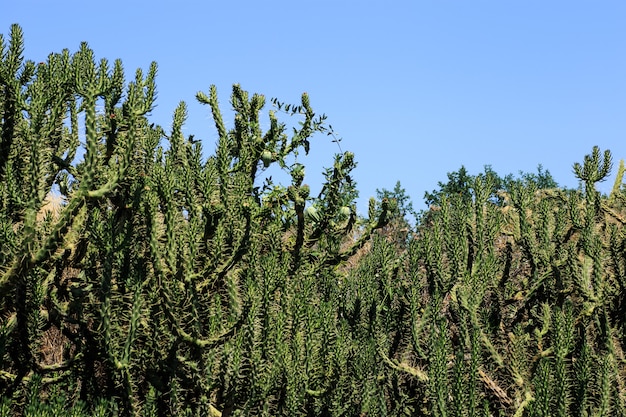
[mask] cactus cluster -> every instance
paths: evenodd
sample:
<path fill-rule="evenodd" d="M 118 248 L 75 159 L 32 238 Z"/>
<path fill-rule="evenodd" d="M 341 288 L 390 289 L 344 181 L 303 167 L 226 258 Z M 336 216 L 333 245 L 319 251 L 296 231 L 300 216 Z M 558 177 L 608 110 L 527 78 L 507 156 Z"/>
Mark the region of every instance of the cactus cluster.
<path fill-rule="evenodd" d="M 367 219 L 356 215 L 355 154 L 342 151 L 325 171 L 320 193 L 313 196 L 297 154 L 308 151 L 314 134 L 332 132 L 325 116 L 314 113 L 306 92 L 297 106 L 273 100 L 268 122 L 262 119 L 265 97 L 233 86 L 230 102 L 235 114 L 231 130 L 226 128 L 215 87 L 196 95 L 211 113 L 218 137 L 214 153 L 205 159 L 200 143 L 182 134 L 188 108 L 181 101 L 168 132 L 148 120 L 155 101 L 156 63 L 126 84 L 122 62 L 97 61 L 86 43 L 73 54 L 66 50 L 38 64 L 24 59 L 21 28 L 14 24 L 8 38 L 0 39 L 0 415 L 261 416 L 618 416 L 625 415 L 624 361 L 626 264 L 624 167 L 621 163 L 611 196 L 602 196 L 595 187 L 611 170 L 611 154 L 595 148 L 573 171 L 582 183 L 580 190 L 544 189 L 525 179 L 514 181 L 494 199 L 494 176 L 474 176 L 464 194 L 442 194 L 414 228 L 402 220 L 397 201 L 389 196 L 371 201 Z M 286 172 L 289 184 L 274 183 L 265 170 L 273 165 Z M 300 119 L 290 130 L 278 115 Z"/>
<path fill-rule="evenodd" d="M 235 112 L 234 129 L 226 130 L 215 87 L 196 97 L 210 108 L 219 137 L 215 153 L 204 161 L 201 145 L 181 133 L 186 116 L 185 102 L 177 106 L 170 133 L 148 121 L 147 114 L 154 105 L 156 64 L 145 75 L 138 69 L 135 80 L 125 85 L 122 62 L 95 61 L 93 53 L 85 43 L 73 54 L 66 50 L 37 65 L 24 59 L 21 28 L 13 25 L 8 42 L 2 37 L 0 70 L 2 117 L 0 192 L 2 318 L 0 389 L 13 413 L 33 400 L 27 393 L 36 391 L 44 398 L 61 389 L 69 403 L 99 404 L 102 397 L 124 415 L 172 415 L 182 410 L 194 414 L 273 412 L 296 413 L 304 402 L 321 403 L 311 392 L 321 392 L 334 378 L 320 367 L 332 345 L 336 266 L 362 246 L 375 229 L 384 225 L 385 211 L 381 210 L 362 232 L 360 241 L 343 245 L 358 228 L 353 210 L 346 215 L 344 207 L 353 205 L 357 193 L 349 172 L 356 166 L 352 153 L 338 154 L 318 197 L 311 196 L 303 165 L 289 162 L 300 151 L 308 152 L 311 136 L 326 129 L 325 116 L 316 115 L 305 92 L 300 105 L 286 108 L 290 115 L 302 119 L 291 135 L 274 110 L 269 112 L 269 130 L 260 130 L 264 95 L 251 95 L 235 84 L 230 101 Z M 262 171 L 274 162 L 293 179 L 288 187 L 273 183 Z M 56 211 L 41 216 L 50 199 L 57 201 Z"/>
<path fill-rule="evenodd" d="M 493 178 L 479 175 L 469 183 L 467 199 L 461 194 L 444 195 L 416 227 L 416 234 L 399 260 L 392 239 L 378 239 L 357 270 L 358 282 L 346 306 L 357 330 L 365 329 L 363 343 L 371 344 L 388 369 L 383 371 L 372 358 L 370 378 L 384 381 L 390 385 L 377 391 L 382 406 L 373 415 L 400 414 L 389 405 L 405 405 L 407 415 L 464 416 L 570 416 L 595 415 L 614 416 L 625 415 L 624 316 L 624 210 L 617 202 L 624 200 L 623 169 L 619 170 L 613 194 L 604 198 L 596 189 L 596 183 L 607 178 L 611 164 L 610 152 L 601 153 L 597 147 L 574 170 L 584 190 L 540 189 L 531 181 L 511 181 L 508 192 L 500 191 L 499 200 L 490 198 Z"/>

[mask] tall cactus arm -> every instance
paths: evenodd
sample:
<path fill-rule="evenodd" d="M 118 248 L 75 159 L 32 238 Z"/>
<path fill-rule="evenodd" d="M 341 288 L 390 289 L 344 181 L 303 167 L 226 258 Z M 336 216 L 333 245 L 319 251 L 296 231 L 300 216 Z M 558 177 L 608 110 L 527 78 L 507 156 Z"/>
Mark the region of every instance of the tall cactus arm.
<path fill-rule="evenodd" d="M 620 193 L 624 178 L 624 175 L 626 171 L 626 167 L 623 158 L 619 163 L 618 171 L 617 171 L 614 183 L 609 198 L 609 203 L 614 203 L 620 194 Z"/>
<path fill-rule="evenodd" d="M 0 36 L 0 83 L 2 95 L 0 95 L 1 114 L 0 151 L 0 181 L 3 180 L 11 148 L 15 139 L 16 128 L 19 118 L 23 117 L 21 111 L 25 104 L 21 89 L 30 81 L 34 71 L 34 66 L 31 62 L 25 66 L 23 55 L 24 48 L 23 33 L 19 25 L 13 24 L 10 30 L 10 41 L 8 47 L 5 46 L 4 38 Z"/>

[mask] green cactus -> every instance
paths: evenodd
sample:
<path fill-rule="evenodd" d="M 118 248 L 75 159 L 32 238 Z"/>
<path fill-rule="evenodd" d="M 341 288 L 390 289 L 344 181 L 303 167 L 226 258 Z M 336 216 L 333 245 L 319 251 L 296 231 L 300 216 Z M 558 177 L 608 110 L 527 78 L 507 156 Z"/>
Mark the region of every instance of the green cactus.
<path fill-rule="evenodd" d="M 169 133 L 147 120 L 155 99 L 156 64 L 126 85 L 121 62 L 97 61 L 86 43 L 73 54 L 66 50 L 37 65 L 24 59 L 21 28 L 12 26 L 8 42 L 0 37 L 0 359 L 0 415 L 225 415 L 368 415 L 541 416 L 624 415 L 626 396 L 624 359 L 626 258 L 623 168 L 608 198 L 594 188 L 610 171 L 612 155 L 595 148 L 573 172 L 586 186 L 582 190 L 543 189 L 533 176 L 501 180 L 491 170 L 473 178 L 466 174 L 450 193 L 440 192 L 414 228 L 398 219 L 400 203 L 387 195 L 370 202 L 367 219 L 356 215 L 355 155 L 348 151 L 336 155 L 316 196 L 297 155 L 308 152 L 315 133 L 334 134 L 323 115 L 316 115 L 306 92 L 297 106 L 270 99 L 269 128 L 262 131 L 265 97 L 233 86 L 230 102 L 235 113 L 233 127 L 227 130 L 215 86 L 197 94 L 198 102 L 208 105 L 218 136 L 214 153 L 205 159 L 200 143 L 183 134 L 188 105 L 181 103 L 175 110 Z M 288 184 L 273 183 L 265 168 L 284 170 Z M 300 119 L 290 134 L 279 114 Z"/>

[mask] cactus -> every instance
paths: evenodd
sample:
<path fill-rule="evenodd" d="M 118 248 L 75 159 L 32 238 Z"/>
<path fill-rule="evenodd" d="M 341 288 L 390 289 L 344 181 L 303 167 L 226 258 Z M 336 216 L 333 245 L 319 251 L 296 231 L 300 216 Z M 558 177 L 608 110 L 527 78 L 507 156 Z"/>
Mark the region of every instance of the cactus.
<path fill-rule="evenodd" d="M 66 50 L 37 65 L 22 59 L 22 29 L 13 25 L 8 47 L 2 38 L 2 136 L 0 161 L 2 230 L 7 242 L 2 251 L 2 394 L 19 398 L 25 384 L 42 374 L 37 390 L 43 394 L 59 384 L 77 386 L 68 403 L 84 398 L 96 404 L 100 396 L 120 396 L 118 404 L 123 415 L 141 415 L 154 410 L 168 415 L 179 409 L 231 413 L 235 410 L 270 413 L 300 410 L 304 401 L 312 407 L 323 407 L 317 398 L 328 394 L 338 373 L 320 365 L 333 353 L 321 340 L 337 340 L 332 324 L 338 293 L 333 287 L 339 265 L 351 257 L 385 221 L 385 209 L 369 222 L 359 241 L 344 247 L 355 227 L 355 217 L 341 208 L 352 205 L 356 194 L 349 174 L 355 165 L 352 153 L 338 155 L 319 196 L 311 197 L 303 166 L 286 162 L 300 151 L 308 152 L 312 134 L 326 131 L 325 116 L 316 115 L 305 92 L 300 106 L 286 106 L 287 113 L 304 119 L 290 138 L 274 110 L 270 112 L 270 129 L 262 133 L 260 115 L 266 101 L 262 95 L 250 95 L 236 84 L 230 100 L 236 114 L 233 130 L 225 129 L 215 87 L 196 96 L 200 102 L 209 105 L 219 137 L 215 154 L 203 162 L 201 145 L 182 135 L 187 106 L 183 103 L 175 110 L 171 133 L 149 123 L 146 116 L 154 104 L 156 64 L 144 75 L 140 69 L 126 88 L 120 60 L 111 69 L 105 59 L 98 62 L 85 42 L 74 55 Z M 65 362 L 42 365 L 39 350 L 53 330 L 62 332 L 63 342 L 56 346 Z M 285 188 L 262 179 L 262 169 L 275 162 L 292 176 L 292 184 Z M 58 213 L 39 221 L 37 215 L 49 193 L 59 193 L 63 203 Z M 321 207 L 317 216 L 304 215 L 306 207 Z M 78 150 L 80 137 L 84 138 L 84 152 Z M 169 143 L 167 150 L 159 145 L 164 137 Z M 274 100 L 279 112 L 285 106 Z M 82 118 L 85 132 L 78 130 Z"/>
<path fill-rule="evenodd" d="M 579 190 L 543 189 L 532 175 L 501 181 L 490 171 L 473 178 L 465 172 L 450 193 L 431 194 L 433 205 L 412 229 L 391 194 L 370 202 L 367 218 L 356 215 L 355 154 L 341 151 L 327 168 L 317 196 L 297 155 L 308 152 L 315 133 L 333 134 L 325 116 L 316 114 L 306 92 L 297 106 L 272 99 L 267 122 L 261 119 L 267 100 L 234 84 L 230 98 L 235 121 L 228 130 L 214 85 L 196 96 L 212 115 L 218 137 L 214 153 L 205 159 L 200 143 L 183 134 L 188 105 L 181 102 L 174 112 L 170 132 L 148 121 L 155 99 L 156 63 L 126 84 L 121 62 L 97 61 L 86 43 L 73 54 L 66 50 L 37 65 L 23 59 L 22 29 L 13 25 L 8 43 L 0 37 L 0 295 L 0 416 L 44 413 L 82 415 L 414 415 L 560 415 L 624 415 L 626 396 L 624 358 L 626 258 L 623 168 L 608 198 L 594 188 L 610 171 L 612 155 L 597 148 L 573 169 L 585 187 Z M 287 184 L 274 183 L 265 168 L 284 170 Z M 299 118 L 292 133 L 278 116 Z"/>
<path fill-rule="evenodd" d="M 619 190 L 610 199 L 599 195 L 592 186 L 607 174 L 612 155 L 595 149 L 575 171 L 589 178 L 589 186 L 583 190 L 540 189 L 526 177 L 509 183 L 498 199 L 491 199 L 487 177 L 479 177 L 470 182 L 469 198 L 439 194 L 439 206 L 427 213 L 407 249 L 398 248 L 395 255 L 407 253 L 396 274 L 398 292 L 406 295 L 385 314 L 396 318 L 375 330 L 390 341 L 399 333 L 406 335 L 396 351 L 378 353 L 390 372 L 401 372 L 405 379 L 392 398 L 399 402 L 405 395 L 423 402 L 418 386 L 431 389 L 426 414 L 478 415 L 482 403 L 491 415 L 582 415 L 618 413 L 623 409 L 623 363 L 615 359 L 616 351 L 623 359 L 623 343 L 615 334 L 622 332 L 623 274 L 623 239 Z M 438 328 L 445 328 L 449 334 L 446 358 L 437 360 L 443 354 Z M 367 296 L 375 304 L 386 305 L 387 293 L 380 287 L 378 294 Z M 354 279 L 378 273 L 375 269 L 358 269 Z M 377 239 L 365 261 L 377 251 L 376 246 L 391 244 Z M 384 264 L 386 258 L 377 258 L 375 265 Z"/>

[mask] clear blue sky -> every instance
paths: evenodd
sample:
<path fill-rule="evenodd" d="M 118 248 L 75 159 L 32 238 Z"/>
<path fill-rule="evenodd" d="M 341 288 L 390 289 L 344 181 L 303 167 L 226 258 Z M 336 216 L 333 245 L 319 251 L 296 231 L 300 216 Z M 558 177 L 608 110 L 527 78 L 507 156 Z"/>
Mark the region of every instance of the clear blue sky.
<path fill-rule="evenodd" d="M 244 89 L 288 102 L 298 102 L 302 92 L 309 92 L 314 109 L 326 115 L 342 139 L 341 148 L 355 152 L 359 167 L 353 172 L 360 191 L 359 210 L 364 212 L 367 199 L 381 188 L 392 189 L 399 179 L 418 210 L 424 208 L 422 196 L 446 178 L 446 173 L 465 165 L 471 173 L 478 173 L 486 163 L 501 175 L 534 170 L 541 163 L 561 185 L 578 186 L 570 168 L 596 145 L 612 151 L 616 165 L 626 154 L 626 1 L 535 0 L 383 1 L 322 0 L 312 1 L 104 1 L 0 0 L 0 32 L 7 36 L 11 22 L 20 24 L 25 32 L 27 58 L 38 61 L 67 47 L 73 52 L 86 40 L 99 58 L 122 59 L 128 75 L 140 66 L 146 70 L 153 59 L 159 65 L 157 106 L 150 119 L 168 128 L 173 111 L 181 99 L 187 102 L 191 111 L 186 132 L 202 140 L 207 153 L 214 150 L 216 135 L 208 108 L 195 102 L 195 93 L 216 83 L 223 106 L 227 106 L 232 83 L 240 83 Z M 321 167 L 330 166 L 338 146 L 320 134 L 312 143 L 312 151 L 307 161 L 307 181 L 315 191 L 321 182 Z M 600 187 L 609 190 L 612 180 Z"/>

